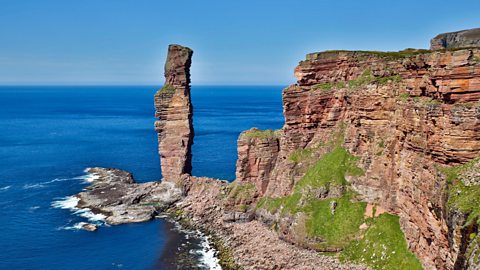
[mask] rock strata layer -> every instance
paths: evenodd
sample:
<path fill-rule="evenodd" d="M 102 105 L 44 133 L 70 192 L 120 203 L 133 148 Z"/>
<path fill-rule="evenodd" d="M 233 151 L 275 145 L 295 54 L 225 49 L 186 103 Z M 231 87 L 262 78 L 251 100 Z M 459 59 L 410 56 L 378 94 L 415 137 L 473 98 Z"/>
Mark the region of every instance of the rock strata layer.
<path fill-rule="evenodd" d="M 155 123 L 155 129 L 158 134 L 159 149 L 161 166 L 163 179 L 167 181 L 175 181 L 179 179 L 182 174 L 190 174 L 192 169 L 191 160 L 192 159 L 191 146 L 193 142 L 194 133 L 192 121 L 193 113 L 190 94 L 190 68 L 193 51 L 189 48 L 178 45 L 169 45 L 167 59 L 165 66 L 165 84 L 155 95 L 155 115 L 158 119 Z"/>
<path fill-rule="evenodd" d="M 283 91 L 284 114 L 286 121 L 281 134 L 277 135 L 278 147 L 267 147 L 270 141 L 246 140 L 242 134 L 239 140 L 239 161 L 237 171 L 237 180 L 260 183 L 263 193 L 274 198 L 291 194 L 293 187 L 305 173 L 300 163 L 292 158 L 293 153 L 311 153 L 329 141 L 341 130 L 343 134 L 342 145 L 351 153 L 360 158 L 359 165 L 366 174 L 348 179 L 354 189 L 362 196 L 362 200 L 379 205 L 401 217 L 400 224 L 409 244 L 409 248 L 419 257 L 426 269 L 452 269 L 459 254 L 452 246 L 452 231 L 448 228 L 447 183 L 440 175 L 438 167 L 465 163 L 480 155 L 480 49 L 462 49 L 464 50 L 429 52 L 411 50 L 397 53 L 334 51 L 310 54 L 294 69 L 298 82 Z M 260 171 L 263 176 L 260 180 L 254 178 Z"/>

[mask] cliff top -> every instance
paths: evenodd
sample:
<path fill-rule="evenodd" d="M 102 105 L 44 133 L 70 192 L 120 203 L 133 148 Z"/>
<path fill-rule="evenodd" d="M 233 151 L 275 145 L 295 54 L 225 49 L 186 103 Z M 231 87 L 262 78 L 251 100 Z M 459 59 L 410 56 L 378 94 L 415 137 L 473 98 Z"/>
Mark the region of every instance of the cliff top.
<path fill-rule="evenodd" d="M 399 59 L 414 56 L 420 54 L 424 54 L 439 50 L 448 51 L 452 51 L 464 49 L 480 48 L 480 28 L 476 28 L 474 29 L 464 30 L 453 32 L 439 34 L 431 40 L 431 49 L 421 49 L 409 48 L 399 51 L 374 51 L 352 50 L 332 50 L 310 53 L 306 55 L 306 61 L 319 60 L 326 60 L 335 59 L 341 57 L 364 56 L 373 56 L 390 59 Z"/>
<path fill-rule="evenodd" d="M 426 49 L 420 49 L 408 48 L 400 51 L 373 51 L 351 50 L 331 50 L 320 52 L 310 53 L 306 55 L 306 60 L 322 60 L 335 59 L 340 57 L 363 56 L 376 56 L 378 57 L 395 59 L 413 56 L 418 54 L 422 54 L 432 52 Z"/>

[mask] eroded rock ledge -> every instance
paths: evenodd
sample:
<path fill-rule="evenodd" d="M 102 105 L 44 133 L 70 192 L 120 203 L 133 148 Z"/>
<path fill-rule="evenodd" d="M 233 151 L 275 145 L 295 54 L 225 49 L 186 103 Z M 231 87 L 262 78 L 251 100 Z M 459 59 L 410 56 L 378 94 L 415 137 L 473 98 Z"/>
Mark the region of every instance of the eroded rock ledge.
<path fill-rule="evenodd" d="M 91 185 L 87 187 L 85 191 L 78 194 L 79 201 L 77 207 L 91 209 L 93 213 L 105 215 L 107 224 L 116 225 L 125 223 L 142 222 L 150 220 L 170 206 L 174 203 L 181 199 L 183 194 L 180 188 L 175 187 L 175 184 L 167 181 L 161 182 L 136 183 L 132 175 L 128 172 L 122 170 L 109 168 L 91 168 L 86 171 L 96 176 Z"/>

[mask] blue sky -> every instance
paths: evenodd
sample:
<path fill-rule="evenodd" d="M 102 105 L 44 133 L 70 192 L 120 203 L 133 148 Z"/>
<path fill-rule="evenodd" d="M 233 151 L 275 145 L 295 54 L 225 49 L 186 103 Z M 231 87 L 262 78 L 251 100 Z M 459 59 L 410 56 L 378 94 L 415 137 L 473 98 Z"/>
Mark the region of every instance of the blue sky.
<path fill-rule="evenodd" d="M 191 47 L 195 51 L 192 69 L 192 84 L 242 85 L 286 85 L 294 82 L 293 69 L 306 53 L 332 49 L 387 50 L 399 50 L 409 47 L 428 48 L 430 39 L 438 33 L 476 27 L 480 27 L 480 1 L 419 1 L 384 1 L 352 0 L 348 1 L 256 0 L 194 0 L 188 1 L 158 0 L 0 0 L 0 84 L 138 84 L 159 85 L 163 84 L 163 68 L 168 44 L 177 43 Z"/>

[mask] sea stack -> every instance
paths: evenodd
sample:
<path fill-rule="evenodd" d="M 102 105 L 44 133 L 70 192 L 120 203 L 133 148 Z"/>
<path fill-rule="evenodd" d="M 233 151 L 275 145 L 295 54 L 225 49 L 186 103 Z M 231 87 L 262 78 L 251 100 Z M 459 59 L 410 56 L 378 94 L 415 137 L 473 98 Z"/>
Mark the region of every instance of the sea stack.
<path fill-rule="evenodd" d="M 169 45 L 167 59 L 165 65 L 165 84 L 155 95 L 155 117 L 159 119 L 155 123 L 155 129 L 158 134 L 159 151 L 163 180 L 175 182 L 184 174 L 191 174 L 192 167 L 191 162 L 192 157 L 191 150 L 191 146 L 193 142 L 194 133 L 192 121 L 193 112 L 190 93 L 190 73 L 191 59 L 193 51 L 189 48 L 178 45 Z"/>

